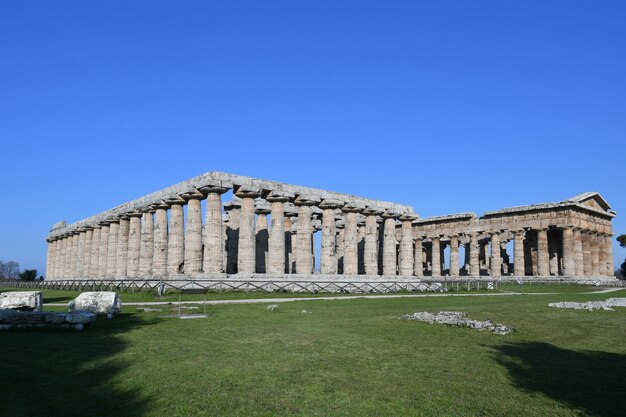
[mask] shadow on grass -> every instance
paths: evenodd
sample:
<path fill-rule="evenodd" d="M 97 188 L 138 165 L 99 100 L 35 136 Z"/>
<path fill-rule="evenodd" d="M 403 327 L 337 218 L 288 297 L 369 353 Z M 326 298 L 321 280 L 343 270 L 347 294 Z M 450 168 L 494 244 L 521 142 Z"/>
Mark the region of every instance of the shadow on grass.
<path fill-rule="evenodd" d="M 497 352 L 496 360 L 508 370 L 511 380 L 516 387 L 527 392 L 544 394 L 570 408 L 581 410 L 588 415 L 602 417 L 613 417 L 626 410 L 626 377 L 626 355 L 597 351 L 577 351 L 565 350 L 548 343 L 530 342 L 503 345 L 495 348 Z"/>
<path fill-rule="evenodd" d="M 62 296 L 61 296 L 57 297 L 44 297 L 44 304 L 53 303 L 68 303 L 75 298 L 72 297 Z"/>
<path fill-rule="evenodd" d="M 119 387 L 120 374 L 129 364 L 115 357 L 126 348 L 127 343 L 121 335 L 138 326 L 144 326 L 153 323 L 132 314 L 124 314 L 109 320 L 99 317 L 94 326 L 81 331 L 57 329 L 48 329 L 3 331 L 0 335 L 2 350 L 2 361 L 0 367 L 0 390 L 3 394 L 3 399 L 0 403 L 0 416 L 140 416 L 146 411 L 150 400 L 140 391 Z"/>

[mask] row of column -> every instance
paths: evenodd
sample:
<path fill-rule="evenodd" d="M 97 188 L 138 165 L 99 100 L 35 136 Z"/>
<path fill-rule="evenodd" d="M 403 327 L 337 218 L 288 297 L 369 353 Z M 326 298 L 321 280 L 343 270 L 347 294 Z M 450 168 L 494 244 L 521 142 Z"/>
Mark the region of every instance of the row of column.
<path fill-rule="evenodd" d="M 314 219 L 320 218 L 321 241 L 320 274 L 346 274 L 424 276 L 429 257 L 432 276 L 440 276 L 443 271 L 441 236 L 430 237 L 430 253 L 424 250 L 424 237 L 414 231 L 413 216 L 391 213 L 330 199 L 273 191 L 261 198 L 260 190 L 238 186 L 234 191 L 238 201 L 223 207 L 228 214 L 226 224 L 223 218 L 222 195 L 228 188 L 216 186 L 206 187 L 147 207 L 143 212 L 133 212 L 78 231 L 49 243 L 47 271 L 48 278 L 161 277 L 179 274 L 214 273 L 286 273 L 313 274 L 315 261 L 313 247 Z M 568 227 L 563 229 L 562 270 L 565 276 L 612 276 L 612 260 L 610 235 Z M 547 229 L 536 230 L 536 275 L 550 276 L 550 257 Z M 503 263 L 501 232 L 490 232 L 491 250 L 488 261 L 489 274 L 495 276 L 504 274 L 509 261 Z M 469 275 L 479 275 L 481 246 L 478 239 L 480 233 L 469 233 L 463 270 Z M 514 231 L 514 261 L 515 275 L 523 275 L 528 261 L 526 231 Z M 450 252 L 450 276 L 460 275 L 459 236 L 451 236 L 449 240 Z M 201 205 L 202 199 L 207 201 L 203 228 Z M 291 201 L 295 206 L 295 211 L 286 209 Z M 185 222 L 183 205 L 187 205 L 187 218 Z M 398 222 L 400 226 L 399 240 L 396 234 Z M 271 225 L 266 216 L 271 214 Z"/>
<path fill-rule="evenodd" d="M 484 262 L 484 272 L 491 276 L 513 275 L 517 276 L 532 275 L 543 276 L 558 275 L 578 277 L 613 276 L 613 261 L 611 235 L 609 234 L 572 227 L 561 228 L 562 234 L 561 242 L 549 242 L 547 228 L 526 231 L 522 230 L 512 231 L 514 238 L 513 271 L 509 271 L 508 255 L 506 251 L 506 241 L 501 240 L 502 232 L 498 231 L 489 233 L 489 240 L 482 245 L 478 238 L 482 233 L 468 233 L 469 242 L 464 245 L 459 244 L 459 235 L 450 236 L 447 244 L 450 248 L 449 261 L 449 275 L 454 277 L 462 274 L 476 276 L 481 275 L 481 257 Z M 427 238 L 431 241 L 430 252 L 427 247 L 423 247 L 420 238 L 416 242 L 416 276 L 424 276 L 429 263 L 432 276 L 441 276 L 444 270 L 443 253 L 445 246 L 441 241 L 443 234 Z M 459 246 L 465 247 L 465 263 L 461 269 L 459 263 Z M 536 233 L 536 239 L 526 239 L 526 235 L 532 232 Z M 491 253 L 487 250 L 491 245 Z M 430 257 L 430 263 L 426 260 Z"/>

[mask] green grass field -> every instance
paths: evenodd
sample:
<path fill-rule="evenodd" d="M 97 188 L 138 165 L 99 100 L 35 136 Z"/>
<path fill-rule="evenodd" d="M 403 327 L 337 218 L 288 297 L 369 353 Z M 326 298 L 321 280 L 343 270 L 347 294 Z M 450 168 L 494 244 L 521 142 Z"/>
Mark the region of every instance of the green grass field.
<path fill-rule="evenodd" d="M 447 297 L 283 302 L 278 313 L 267 313 L 265 304 L 208 306 L 208 319 L 183 320 L 159 317 L 164 313 L 138 313 L 131 307 L 112 320 L 99 318 L 93 327 L 81 331 L 59 330 L 21 330 L 0 332 L 3 363 L 0 369 L 0 415 L 5 416 L 574 416 L 618 416 L 626 414 L 626 308 L 613 312 L 548 309 L 547 302 L 600 300 L 626 295 L 626 290 L 605 294 L 580 294 L 593 289 L 582 287 L 544 286 L 539 288 L 554 295 L 509 295 L 493 297 Z M 515 327 L 515 333 L 505 336 L 397 319 L 403 313 L 443 310 L 467 311 L 474 319 L 489 319 Z M 45 301 L 65 302 L 77 293 L 45 291 Z M 122 294 L 122 301 L 154 301 L 151 294 Z M 262 295 L 238 293 L 230 297 L 257 297 Z"/>

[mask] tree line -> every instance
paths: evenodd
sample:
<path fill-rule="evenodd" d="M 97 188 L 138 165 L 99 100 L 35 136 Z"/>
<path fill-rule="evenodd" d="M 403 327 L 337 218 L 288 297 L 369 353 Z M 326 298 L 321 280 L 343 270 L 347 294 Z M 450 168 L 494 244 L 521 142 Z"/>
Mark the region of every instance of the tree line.
<path fill-rule="evenodd" d="M 0 279 L 13 280 L 18 279 L 26 281 L 43 280 L 43 276 L 39 276 L 37 279 L 37 269 L 27 269 L 23 271 L 20 271 L 19 263 L 15 261 L 9 261 L 5 262 L 0 260 Z"/>

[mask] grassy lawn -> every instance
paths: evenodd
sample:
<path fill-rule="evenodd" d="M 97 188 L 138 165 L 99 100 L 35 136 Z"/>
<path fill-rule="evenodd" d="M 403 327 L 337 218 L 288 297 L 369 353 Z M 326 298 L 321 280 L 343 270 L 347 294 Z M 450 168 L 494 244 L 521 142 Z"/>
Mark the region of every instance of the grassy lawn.
<path fill-rule="evenodd" d="M 133 308 L 112 320 L 98 319 L 94 327 L 82 331 L 42 330 L 7 331 L 0 333 L 3 363 L 0 369 L 0 416 L 498 416 L 620 416 L 626 409 L 626 307 L 613 312 L 548 309 L 547 302 L 600 300 L 626 295 L 626 290 L 607 294 L 580 294 L 586 287 L 543 286 L 545 292 L 561 291 L 555 295 L 480 297 L 446 297 L 327 301 L 306 301 L 281 304 L 279 313 L 266 313 L 264 304 L 209 306 L 209 319 L 186 320 L 159 318 L 160 313 L 135 313 Z M 513 326 L 517 331 L 507 336 L 396 319 L 403 313 L 443 310 L 468 311 L 471 318 L 486 319 Z M 46 300 L 74 297 L 73 292 L 46 292 Z M 128 302 L 132 296 L 153 297 L 145 294 L 122 294 L 122 299 Z"/>

